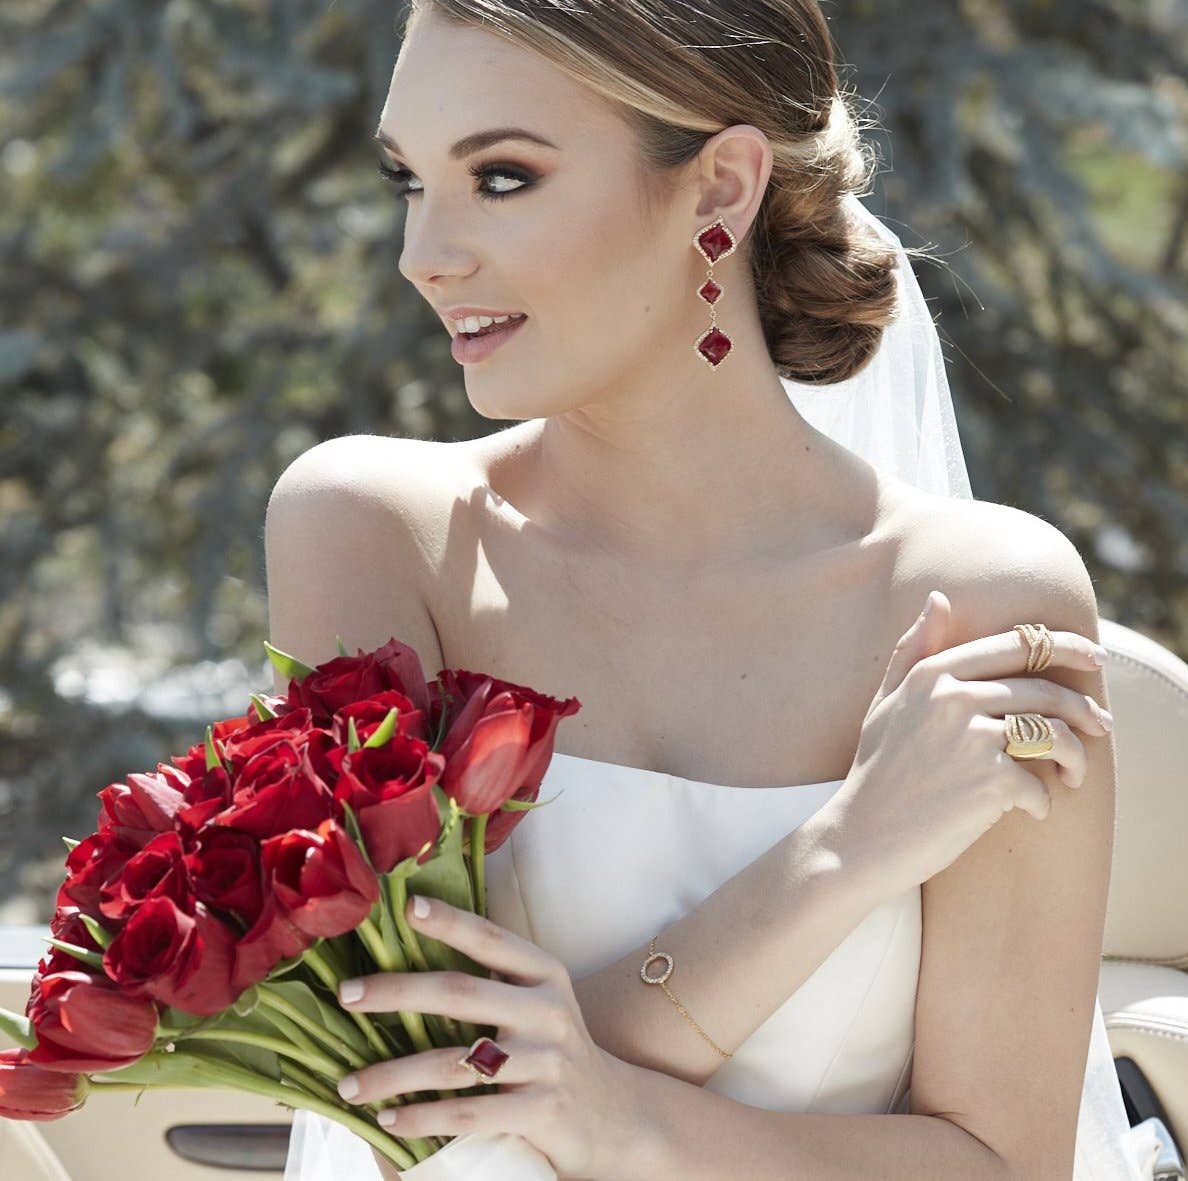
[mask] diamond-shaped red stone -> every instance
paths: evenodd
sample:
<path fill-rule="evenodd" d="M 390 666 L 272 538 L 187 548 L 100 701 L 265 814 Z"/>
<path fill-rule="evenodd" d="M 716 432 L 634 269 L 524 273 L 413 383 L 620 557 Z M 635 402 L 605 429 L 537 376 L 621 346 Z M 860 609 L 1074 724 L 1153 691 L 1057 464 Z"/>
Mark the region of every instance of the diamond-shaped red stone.
<path fill-rule="evenodd" d="M 699 246 L 710 262 L 715 261 L 734 246 L 734 241 L 730 233 L 723 223 L 715 222 L 712 226 L 705 230 L 698 236 L 697 241 Z"/>
<path fill-rule="evenodd" d="M 713 279 L 709 279 L 698 291 L 699 296 L 704 299 L 707 303 L 712 304 L 719 298 L 722 293 L 722 289 Z"/>
<path fill-rule="evenodd" d="M 732 347 L 731 339 L 714 326 L 698 343 L 697 348 L 708 361 L 715 366 L 723 360 Z"/>
<path fill-rule="evenodd" d="M 488 1038 L 480 1038 L 475 1044 L 467 1056 L 467 1060 L 481 1073 L 489 1077 L 494 1076 L 509 1056 L 506 1052 L 502 1051 L 495 1042 Z"/>

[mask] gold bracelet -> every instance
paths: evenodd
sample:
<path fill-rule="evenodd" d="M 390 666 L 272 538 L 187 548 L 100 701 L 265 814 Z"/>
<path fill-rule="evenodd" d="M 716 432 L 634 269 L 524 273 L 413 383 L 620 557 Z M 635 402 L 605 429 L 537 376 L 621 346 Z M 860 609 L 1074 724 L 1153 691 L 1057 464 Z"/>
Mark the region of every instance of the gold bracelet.
<path fill-rule="evenodd" d="M 649 944 L 649 955 L 640 969 L 641 979 L 648 984 L 659 984 L 686 1020 L 707 1043 L 723 1058 L 730 1059 L 733 1055 L 723 1050 L 706 1034 L 672 993 L 666 983 L 674 969 L 674 961 L 669 954 L 656 951 L 655 946 L 658 936 L 653 936 Z M 648 976 L 646 968 L 656 958 L 667 960 L 667 967 L 662 976 L 654 977 Z"/>

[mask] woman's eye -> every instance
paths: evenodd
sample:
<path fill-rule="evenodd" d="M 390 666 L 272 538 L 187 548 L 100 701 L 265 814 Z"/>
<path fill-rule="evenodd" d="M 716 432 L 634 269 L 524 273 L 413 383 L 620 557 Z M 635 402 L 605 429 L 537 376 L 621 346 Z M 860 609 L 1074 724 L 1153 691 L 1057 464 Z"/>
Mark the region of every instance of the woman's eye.
<path fill-rule="evenodd" d="M 534 178 L 524 173 L 519 169 L 496 165 L 470 167 L 468 171 L 472 177 L 486 182 L 495 177 L 516 182 L 517 187 L 505 190 L 478 189 L 477 193 L 480 198 L 487 200 L 499 200 L 523 189 L 530 188 L 535 183 Z M 379 161 L 378 170 L 382 178 L 397 186 L 397 196 L 405 198 L 423 191 L 422 188 L 411 188 L 409 183 L 415 179 L 410 170 L 401 167 L 392 168 Z"/>

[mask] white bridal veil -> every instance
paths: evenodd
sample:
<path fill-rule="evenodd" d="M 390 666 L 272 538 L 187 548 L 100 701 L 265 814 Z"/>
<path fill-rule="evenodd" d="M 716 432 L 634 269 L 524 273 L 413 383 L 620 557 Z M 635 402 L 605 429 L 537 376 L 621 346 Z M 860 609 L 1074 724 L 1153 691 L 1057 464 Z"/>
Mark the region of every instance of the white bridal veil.
<path fill-rule="evenodd" d="M 852 194 L 855 215 L 870 222 L 898 250 L 899 318 L 885 332 L 874 357 L 862 372 L 842 382 L 816 387 L 789 380 L 782 381 L 792 403 L 810 423 L 881 470 L 934 494 L 968 498 L 972 496 L 938 334 L 902 242 Z M 1099 1003 L 1095 1004 L 1079 1121 L 1073 1181 L 1151 1181 L 1154 1142 L 1129 1128 Z M 284 1181 L 382 1181 L 368 1145 L 341 1125 L 301 1109 L 295 1113 Z M 521 1171 L 501 1171 L 510 1181 L 528 1181 L 538 1175 L 527 1161 Z M 482 1165 L 472 1165 L 473 1172 L 457 1175 L 483 1178 Z"/>

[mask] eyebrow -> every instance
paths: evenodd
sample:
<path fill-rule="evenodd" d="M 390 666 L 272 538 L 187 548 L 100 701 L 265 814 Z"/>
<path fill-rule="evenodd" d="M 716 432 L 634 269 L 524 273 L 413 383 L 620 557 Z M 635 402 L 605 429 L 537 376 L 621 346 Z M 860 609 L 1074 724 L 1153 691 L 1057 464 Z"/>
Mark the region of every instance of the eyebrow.
<path fill-rule="evenodd" d="M 476 152 L 505 140 L 519 140 L 533 143 L 556 150 L 561 150 L 558 146 L 542 136 L 525 128 L 511 127 L 501 127 L 473 133 L 457 141 L 449 150 L 449 157 L 454 160 L 460 160 Z M 404 154 L 395 141 L 388 136 L 381 128 L 377 128 L 374 138 L 395 154 L 403 158 Z"/>

